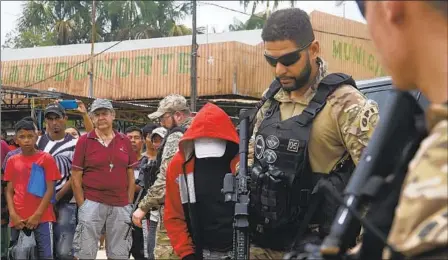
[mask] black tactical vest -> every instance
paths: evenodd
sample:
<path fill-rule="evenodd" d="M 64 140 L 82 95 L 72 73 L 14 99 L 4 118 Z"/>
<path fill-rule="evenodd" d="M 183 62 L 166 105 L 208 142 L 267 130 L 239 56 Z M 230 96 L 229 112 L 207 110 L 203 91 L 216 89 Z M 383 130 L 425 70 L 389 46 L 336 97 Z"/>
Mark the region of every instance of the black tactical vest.
<path fill-rule="evenodd" d="M 343 74 L 330 74 L 321 81 L 314 96 L 302 113 L 283 121 L 280 118 L 279 102 L 273 99 L 257 132 L 254 139 L 255 161 L 251 176 L 250 213 L 250 222 L 254 242 L 261 246 L 279 250 L 284 249 L 290 245 L 306 210 L 309 204 L 310 196 L 315 184 L 321 175 L 312 173 L 309 162 L 308 153 L 308 144 L 313 120 L 325 105 L 328 96 L 341 85 L 346 84 L 356 86 L 355 82 L 350 76 Z"/>

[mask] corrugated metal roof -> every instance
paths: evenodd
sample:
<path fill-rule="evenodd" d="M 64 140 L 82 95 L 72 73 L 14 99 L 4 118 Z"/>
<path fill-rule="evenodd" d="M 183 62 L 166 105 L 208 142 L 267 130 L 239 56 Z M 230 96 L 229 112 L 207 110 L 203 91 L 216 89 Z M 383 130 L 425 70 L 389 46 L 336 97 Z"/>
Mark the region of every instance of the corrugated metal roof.
<path fill-rule="evenodd" d="M 1 50 L 1 61 L 21 60 L 53 57 L 57 57 L 77 55 L 89 55 L 91 51 L 91 43 L 87 44 L 78 44 L 58 46 L 52 46 L 16 49 L 5 49 Z M 191 35 L 185 36 L 171 37 L 124 41 L 107 51 L 105 53 L 144 49 L 191 45 L 192 40 Z M 247 31 L 226 32 L 222 33 L 197 35 L 197 43 L 200 44 L 227 42 L 234 41 L 252 45 L 257 45 L 262 41 L 261 36 L 261 30 L 249 30 Z M 95 43 L 95 53 L 98 53 L 118 42 L 103 42 L 101 43 Z"/>

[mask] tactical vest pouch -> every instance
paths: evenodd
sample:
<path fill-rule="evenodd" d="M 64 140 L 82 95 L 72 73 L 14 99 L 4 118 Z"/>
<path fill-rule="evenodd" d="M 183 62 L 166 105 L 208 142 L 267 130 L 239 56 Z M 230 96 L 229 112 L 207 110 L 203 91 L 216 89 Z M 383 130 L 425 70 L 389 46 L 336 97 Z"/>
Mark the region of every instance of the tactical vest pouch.
<path fill-rule="evenodd" d="M 311 194 L 311 190 L 301 188 L 300 178 L 294 178 L 291 184 L 287 175 L 279 170 L 271 167 L 268 172 L 261 174 L 261 177 L 252 182 L 252 187 L 256 187 L 256 192 L 255 196 L 259 197 L 259 201 L 255 200 L 251 200 L 251 207 L 252 211 L 250 214 L 251 224 L 258 223 L 252 226 L 253 241 L 258 245 L 276 250 L 284 250 L 289 246 L 294 237 L 299 224 L 308 206 Z"/>
<path fill-rule="evenodd" d="M 265 118 L 261 124 L 255 140 L 255 161 L 251 176 L 250 223 L 254 242 L 260 246 L 277 250 L 285 250 L 290 246 L 294 238 L 309 205 L 312 190 L 320 177 L 320 174 L 313 174 L 310 168 L 308 154 L 308 145 L 312 122 L 325 105 L 328 96 L 338 87 L 343 84 L 356 85 L 352 78 L 344 74 L 330 74 L 322 80 L 315 95 L 301 114 L 281 122 L 278 101 L 272 99 L 270 108 L 266 111 Z"/>

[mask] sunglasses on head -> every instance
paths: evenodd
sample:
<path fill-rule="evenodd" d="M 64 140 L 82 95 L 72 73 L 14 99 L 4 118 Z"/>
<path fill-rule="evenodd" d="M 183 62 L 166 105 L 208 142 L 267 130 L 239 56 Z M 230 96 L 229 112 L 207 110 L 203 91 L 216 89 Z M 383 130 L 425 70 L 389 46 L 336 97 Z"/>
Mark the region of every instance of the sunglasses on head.
<path fill-rule="evenodd" d="M 295 50 L 289 53 L 283 55 L 279 57 L 274 57 L 269 55 L 265 53 L 264 56 L 266 60 L 272 67 L 276 67 L 278 62 L 279 63 L 285 66 L 290 66 L 294 64 L 298 61 L 300 60 L 301 56 L 300 52 L 310 46 L 312 42 L 310 42 L 310 43 L 303 47 Z"/>
<path fill-rule="evenodd" d="M 357 0 L 356 2 L 360 11 L 364 18 L 365 18 L 365 1 L 363 1 Z"/>

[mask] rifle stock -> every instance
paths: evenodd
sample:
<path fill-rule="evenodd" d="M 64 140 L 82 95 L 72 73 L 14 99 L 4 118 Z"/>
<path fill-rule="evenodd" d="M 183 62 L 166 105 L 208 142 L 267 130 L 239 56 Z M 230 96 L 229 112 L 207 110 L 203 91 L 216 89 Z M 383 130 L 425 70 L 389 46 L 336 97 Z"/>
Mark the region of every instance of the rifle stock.
<path fill-rule="evenodd" d="M 394 213 L 393 209 L 398 201 L 399 193 L 407 171 L 407 165 L 417 151 L 420 143 L 426 134 L 423 118 L 424 113 L 414 97 L 407 92 L 393 91 L 388 104 L 384 109 L 384 114 L 374 132 L 369 144 L 365 149 L 359 162 L 344 192 L 343 203 L 340 207 L 332 225 L 330 233 L 324 240 L 320 250 L 322 256 L 327 259 L 344 254 L 348 247 L 346 238 L 356 220 L 350 212 L 347 207 L 357 211 L 371 198 L 378 202 L 378 197 L 384 185 L 391 185 L 397 191 L 393 194 L 395 202 L 390 203 L 391 211 L 386 213 L 387 224 L 383 225 L 381 237 L 375 236 L 377 240 L 381 240 L 381 247 L 376 250 L 381 252 L 388 234 Z M 371 207 L 368 212 L 377 210 Z"/>

